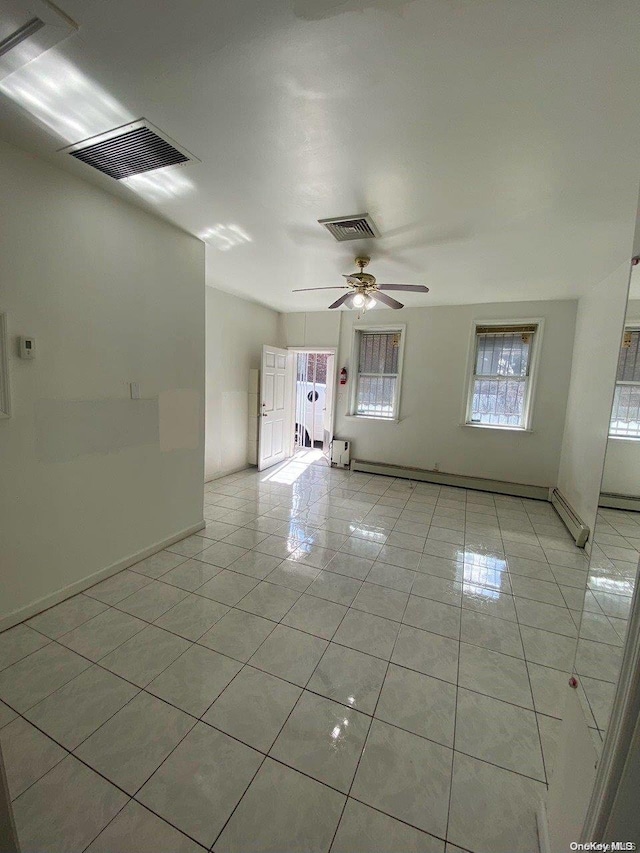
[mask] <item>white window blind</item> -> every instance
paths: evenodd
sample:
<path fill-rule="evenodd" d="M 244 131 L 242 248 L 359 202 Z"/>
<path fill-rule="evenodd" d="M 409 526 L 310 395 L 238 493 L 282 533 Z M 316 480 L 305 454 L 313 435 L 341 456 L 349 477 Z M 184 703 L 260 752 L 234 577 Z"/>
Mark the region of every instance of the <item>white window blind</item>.
<path fill-rule="evenodd" d="M 354 411 L 355 415 L 392 419 L 397 417 L 398 390 L 400 367 L 401 330 L 381 331 L 368 331 L 358 330 L 358 369 Z"/>
<path fill-rule="evenodd" d="M 618 362 L 616 381 L 610 428 L 610 435 L 619 437 L 640 438 L 640 329 L 626 329 L 624 334 Z"/>
<path fill-rule="evenodd" d="M 475 353 L 469 398 L 467 422 L 472 424 L 526 429 L 532 357 L 534 340 L 538 328 L 536 324 L 502 326 L 494 325 L 476 327 L 475 340 Z"/>

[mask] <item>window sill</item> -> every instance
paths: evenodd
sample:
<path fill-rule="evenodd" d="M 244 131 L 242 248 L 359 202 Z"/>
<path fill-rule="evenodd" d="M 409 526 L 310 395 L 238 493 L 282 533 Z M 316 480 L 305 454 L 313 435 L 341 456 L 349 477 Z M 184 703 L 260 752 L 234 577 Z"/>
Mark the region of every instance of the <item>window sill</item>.
<path fill-rule="evenodd" d="M 640 437 L 625 436 L 613 435 L 609 435 L 608 440 L 616 441 L 633 442 L 640 442 Z"/>
<path fill-rule="evenodd" d="M 345 417 L 350 419 L 365 420 L 370 420 L 382 423 L 394 423 L 396 424 L 400 422 L 400 418 L 398 417 L 390 418 L 373 416 L 369 415 L 353 414 L 346 414 Z"/>
<path fill-rule="evenodd" d="M 534 430 L 530 428 L 526 428 L 483 424 L 465 423 L 467 422 L 459 424 L 459 426 L 467 428 L 505 432 L 532 434 Z"/>

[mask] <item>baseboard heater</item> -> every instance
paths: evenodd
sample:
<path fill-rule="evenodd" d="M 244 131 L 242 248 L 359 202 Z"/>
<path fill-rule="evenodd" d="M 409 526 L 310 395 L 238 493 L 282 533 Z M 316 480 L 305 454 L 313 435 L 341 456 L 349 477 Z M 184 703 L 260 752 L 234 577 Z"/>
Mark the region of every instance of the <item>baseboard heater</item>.
<path fill-rule="evenodd" d="M 584 548 L 590 534 L 590 529 L 583 522 L 562 494 L 557 488 L 552 488 L 549 493 L 549 498 L 554 508 L 570 533 L 575 540 L 577 547 Z"/>
<path fill-rule="evenodd" d="M 549 487 L 522 484 L 505 481 L 474 477 L 411 467 L 393 465 L 354 459 L 351 464 L 351 470 L 380 475 L 429 482 L 439 485 L 444 485 L 480 491 L 492 492 L 514 496 L 549 501 Z"/>
<path fill-rule="evenodd" d="M 640 497 L 633 496 L 614 493 L 608 493 L 604 492 L 600 494 L 599 503 L 599 507 L 633 511 L 640 512 Z"/>

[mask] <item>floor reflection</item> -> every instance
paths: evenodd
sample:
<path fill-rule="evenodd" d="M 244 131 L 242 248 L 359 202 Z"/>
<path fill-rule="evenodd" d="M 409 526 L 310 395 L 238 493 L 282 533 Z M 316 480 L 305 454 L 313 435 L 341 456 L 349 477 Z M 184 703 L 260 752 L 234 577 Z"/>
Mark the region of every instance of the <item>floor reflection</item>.
<path fill-rule="evenodd" d="M 189 832 L 195 807 L 202 827 L 211 825 L 210 801 L 201 791 L 219 790 L 233 808 L 249 786 L 238 808 L 254 809 L 269 792 L 274 808 L 288 807 L 292 792 L 305 788 L 315 821 L 330 820 L 317 798 L 342 791 L 339 810 L 330 821 L 328 846 L 338 823 L 345 793 L 353 791 L 345 809 L 369 809 L 364 819 L 384 821 L 391 835 L 377 832 L 386 851 L 440 849 L 497 850 L 496 838 L 518 838 L 521 849 L 537 849 L 535 811 L 552 773 L 562 715 L 561 696 L 575 657 L 577 625 L 586 602 L 578 665 L 593 738 L 601 742 L 621 653 L 629 571 L 620 562 L 620 552 L 597 555 L 592 572 L 549 503 L 329 468 L 320 451 L 308 449 L 269 471 L 246 470 L 206 484 L 202 530 L 0 636 L 0 738 L 13 780 L 33 771 L 31 790 L 47 798 L 50 784 L 41 744 L 44 737 L 81 745 L 83 762 L 72 765 L 101 784 L 121 784 L 122 765 L 131 766 L 131 749 L 164 790 L 189 786 L 184 807 L 157 806 L 159 814 Z M 193 733 L 170 742 L 166 762 L 150 745 L 148 703 L 167 716 L 192 715 Z M 257 751 L 290 784 L 277 783 L 235 779 L 245 757 Z M 88 669 L 65 687 L 64 666 L 78 660 Z M 204 759 L 223 750 L 231 757 L 222 772 Z M 123 710 L 109 707 L 115 684 L 123 691 Z M 140 690 L 141 700 L 126 701 L 129 689 Z M 172 738 L 170 727 L 161 726 L 158 739 Z M 495 800 L 500 804 L 487 821 L 486 810 Z M 122 637 L 123 626 L 132 626 L 133 636 Z M 296 806 L 291 823 L 300 824 Z"/>
<path fill-rule="evenodd" d="M 590 565 L 586 584 L 585 605 L 580 628 L 576 666 L 583 690 L 581 694 L 588 718 L 593 719 L 602 737 L 606 732 L 611 712 L 621 663 L 640 557 L 640 513 L 623 510 L 599 508 Z"/>

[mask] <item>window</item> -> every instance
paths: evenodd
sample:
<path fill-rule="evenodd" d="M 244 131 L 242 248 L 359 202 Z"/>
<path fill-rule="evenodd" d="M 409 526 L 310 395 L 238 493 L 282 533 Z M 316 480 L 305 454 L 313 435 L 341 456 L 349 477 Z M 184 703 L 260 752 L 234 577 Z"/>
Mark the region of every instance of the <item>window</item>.
<path fill-rule="evenodd" d="M 475 325 L 475 344 L 466 420 L 467 424 L 515 429 L 528 429 L 529 419 L 532 378 L 536 340 L 539 335 L 539 323 L 501 325 Z"/>
<path fill-rule="evenodd" d="M 354 361 L 357 365 L 357 373 L 352 404 L 352 415 L 392 420 L 398 419 L 400 380 L 402 361 L 402 351 L 404 332 L 403 328 L 376 328 L 356 329 Z"/>
<path fill-rule="evenodd" d="M 640 439 L 640 328 L 625 328 L 618 364 L 613 406 L 610 427 L 610 436 Z"/>

